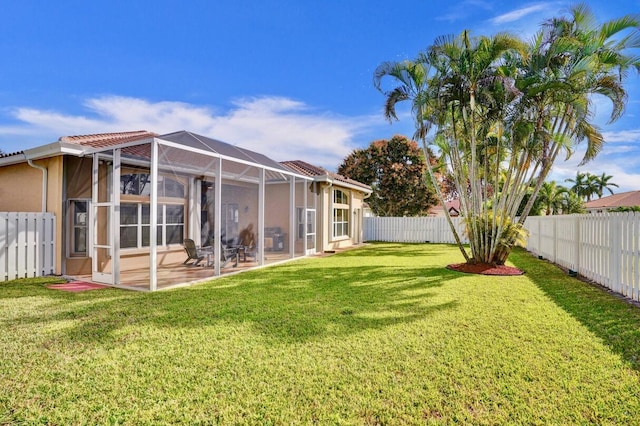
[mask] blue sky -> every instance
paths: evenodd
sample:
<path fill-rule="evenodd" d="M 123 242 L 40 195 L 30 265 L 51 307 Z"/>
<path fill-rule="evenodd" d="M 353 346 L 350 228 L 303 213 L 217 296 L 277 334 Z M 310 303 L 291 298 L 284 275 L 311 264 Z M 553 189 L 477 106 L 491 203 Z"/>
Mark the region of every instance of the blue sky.
<path fill-rule="evenodd" d="M 528 37 L 544 19 L 564 13 L 573 2 L 558 1 L 414 0 L 339 0 L 309 1 L 304 0 L 252 1 L 244 0 L 64 1 L 48 2 L 24 0 L 2 3 L 3 24 L 0 28 L 0 149 L 7 153 L 56 141 L 59 136 L 143 129 L 163 133 L 185 129 L 267 154 L 278 161 L 300 159 L 334 170 L 352 149 L 398 134 L 413 135 L 412 119 L 404 115 L 399 123 L 389 124 L 382 116 L 383 97 L 372 85 L 373 70 L 382 62 L 413 58 L 441 35 L 456 34 L 467 28 L 477 35 L 508 31 Z M 612 174 L 621 191 L 640 189 L 640 78 L 634 73 L 628 81 L 629 101 L 625 116 L 613 125 L 605 125 L 609 109 L 598 101 L 597 121 L 603 128 L 607 142 L 604 153 L 579 171 Z M 610 1 L 587 1 L 600 21 L 640 11 L 640 0 Z M 555 166 L 552 175 L 558 182 L 575 175 L 581 152 Z"/>

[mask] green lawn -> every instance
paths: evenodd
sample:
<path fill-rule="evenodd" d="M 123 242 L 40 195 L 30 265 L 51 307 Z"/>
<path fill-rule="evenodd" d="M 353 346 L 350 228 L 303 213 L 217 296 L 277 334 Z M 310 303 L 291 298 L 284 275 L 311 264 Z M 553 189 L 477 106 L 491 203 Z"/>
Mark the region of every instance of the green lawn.
<path fill-rule="evenodd" d="M 324 258 L 311 258 L 170 291 L 141 293 L 112 289 L 73 293 L 45 289 L 46 279 L 0 282 L 0 424 L 157 424 L 161 423 L 338 424 L 638 424 L 640 419 L 640 309 L 566 275 L 558 269 L 519 250 L 510 259 L 527 274 L 517 277 L 487 277 L 462 274 L 445 269 L 444 265 L 462 261 L 456 247 L 445 245 L 376 244 Z"/>

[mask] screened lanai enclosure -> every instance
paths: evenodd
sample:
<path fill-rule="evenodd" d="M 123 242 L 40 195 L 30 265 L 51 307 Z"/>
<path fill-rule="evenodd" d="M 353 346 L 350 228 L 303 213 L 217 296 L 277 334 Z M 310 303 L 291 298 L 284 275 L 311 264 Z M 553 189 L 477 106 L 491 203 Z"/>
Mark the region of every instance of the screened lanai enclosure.
<path fill-rule="evenodd" d="M 193 133 L 182 131 L 166 135 L 93 149 L 91 153 L 91 168 L 92 200 L 84 207 L 90 220 L 92 281 L 128 288 L 152 291 L 307 255 L 315 252 L 315 185 L 310 178 L 294 173 L 277 162 L 263 155 Z M 72 224 L 72 239 L 83 228 Z M 185 250 L 185 244 L 194 246 L 193 256 Z M 83 216 L 75 214 L 73 221 Z M 83 207 L 78 205 L 80 215 Z"/>

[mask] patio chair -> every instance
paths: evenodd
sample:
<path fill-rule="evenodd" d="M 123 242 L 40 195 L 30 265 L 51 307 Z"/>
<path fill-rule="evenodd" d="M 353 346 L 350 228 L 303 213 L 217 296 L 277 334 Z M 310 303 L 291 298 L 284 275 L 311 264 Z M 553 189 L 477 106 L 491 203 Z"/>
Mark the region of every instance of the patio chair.
<path fill-rule="evenodd" d="M 250 245 L 248 246 L 244 246 L 243 249 L 244 261 L 248 261 L 245 259 L 249 258 L 254 260 L 251 260 L 255 262 L 257 261 L 257 246 L 255 245 Z"/>
<path fill-rule="evenodd" d="M 186 253 L 188 257 L 183 263 L 185 265 L 189 264 L 188 261 L 195 260 L 190 266 L 198 266 L 199 264 L 205 257 L 207 255 L 206 252 L 198 248 L 195 243 L 193 239 L 184 239 L 183 242 Z"/>
<path fill-rule="evenodd" d="M 233 266 L 237 268 L 239 260 L 238 252 L 237 248 L 228 247 L 222 244 L 221 251 L 221 263 L 220 267 L 223 268 L 233 260 L 234 260 Z"/>
<path fill-rule="evenodd" d="M 220 250 L 220 258 L 221 262 L 220 267 L 223 268 L 227 266 L 233 259 L 234 261 L 233 267 L 237 267 L 238 265 L 239 259 L 237 247 L 232 247 L 227 243 L 234 241 L 234 239 L 227 240 L 223 238 L 224 241 L 221 241 Z M 215 240 L 212 233 L 210 234 L 207 240 L 206 244 L 208 249 L 212 251 Z"/>

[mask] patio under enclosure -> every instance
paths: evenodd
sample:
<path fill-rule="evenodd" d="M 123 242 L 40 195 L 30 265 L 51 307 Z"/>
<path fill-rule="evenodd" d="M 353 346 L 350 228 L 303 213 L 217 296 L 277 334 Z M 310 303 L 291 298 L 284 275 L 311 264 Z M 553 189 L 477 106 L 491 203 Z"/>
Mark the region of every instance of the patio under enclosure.
<path fill-rule="evenodd" d="M 152 291 L 248 268 L 253 268 L 315 253 L 315 185 L 310 178 L 296 174 L 266 156 L 209 138 L 184 131 L 166 135 L 92 149 L 91 200 L 88 213 L 91 234 L 92 281 L 127 288 Z M 192 260 L 186 264 L 185 240 L 194 240 L 201 261 Z"/>

